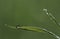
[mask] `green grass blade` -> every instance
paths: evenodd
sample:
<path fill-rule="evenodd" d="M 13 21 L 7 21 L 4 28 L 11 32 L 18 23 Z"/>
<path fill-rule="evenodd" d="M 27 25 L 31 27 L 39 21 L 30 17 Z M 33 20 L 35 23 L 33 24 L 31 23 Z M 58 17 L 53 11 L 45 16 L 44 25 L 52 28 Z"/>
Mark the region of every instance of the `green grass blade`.
<path fill-rule="evenodd" d="M 51 35 L 58 39 L 60 39 L 60 37 L 54 33 L 50 31 L 49 31 L 46 29 L 39 27 L 28 26 L 24 26 L 18 27 L 20 26 L 15 27 L 5 24 L 5 26 L 10 28 L 13 29 L 18 29 L 16 30 L 20 29 L 28 31 L 32 31 L 35 32 L 33 31 L 38 32 L 46 32 Z"/>
<path fill-rule="evenodd" d="M 21 29 L 31 31 L 40 32 L 44 32 L 41 28 L 29 26 L 20 26 L 22 27 L 17 27 L 17 29 Z"/>
<path fill-rule="evenodd" d="M 43 10 L 50 19 L 51 20 L 58 26 L 60 27 L 60 26 L 55 17 L 50 13 L 48 13 L 47 9 L 43 9 Z"/>

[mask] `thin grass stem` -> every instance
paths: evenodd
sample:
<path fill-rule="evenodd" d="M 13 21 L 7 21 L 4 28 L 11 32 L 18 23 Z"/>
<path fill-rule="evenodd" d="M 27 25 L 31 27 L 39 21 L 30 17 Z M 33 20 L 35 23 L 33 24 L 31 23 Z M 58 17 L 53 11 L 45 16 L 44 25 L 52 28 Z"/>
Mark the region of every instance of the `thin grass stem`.
<path fill-rule="evenodd" d="M 55 17 L 50 13 L 48 13 L 47 9 L 43 9 L 43 10 L 50 19 L 51 20 L 58 26 L 60 27 L 60 26 Z"/>

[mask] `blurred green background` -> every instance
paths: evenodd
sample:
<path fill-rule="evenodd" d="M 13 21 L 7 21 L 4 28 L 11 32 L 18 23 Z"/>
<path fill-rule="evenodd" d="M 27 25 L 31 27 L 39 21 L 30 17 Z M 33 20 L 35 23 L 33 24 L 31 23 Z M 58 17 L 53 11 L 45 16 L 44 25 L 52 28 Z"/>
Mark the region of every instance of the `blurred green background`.
<path fill-rule="evenodd" d="M 52 13 L 56 18 L 56 19 L 58 22 L 59 24 L 60 20 L 60 16 L 59 18 L 60 14 L 60 0 L 0 0 L 0 39 L 57 39 L 55 38 L 51 35 L 50 35 L 45 32 L 41 32 L 41 33 L 29 31 L 19 30 L 14 30 L 7 27 L 6 28 L 4 24 L 6 24 L 16 26 L 17 24 L 24 25 L 29 25 L 38 27 L 42 27 L 48 30 L 53 32 L 59 36 L 60 36 L 60 29 L 56 24 L 52 22 L 46 14 L 42 11 L 44 8 L 48 9 L 48 12 Z"/>

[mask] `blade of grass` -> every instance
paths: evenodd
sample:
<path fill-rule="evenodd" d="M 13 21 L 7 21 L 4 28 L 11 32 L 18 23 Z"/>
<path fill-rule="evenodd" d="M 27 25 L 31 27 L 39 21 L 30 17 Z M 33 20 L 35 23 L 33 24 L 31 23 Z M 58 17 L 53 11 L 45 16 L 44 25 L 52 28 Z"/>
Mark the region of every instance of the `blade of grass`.
<path fill-rule="evenodd" d="M 40 32 L 45 32 L 43 30 L 36 27 L 28 26 L 20 26 L 22 27 L 16 26 L 16 27 L 8 25 L 5 24 L 5 26 L 10 28 L 13 29 L 17 29 L 18 30 L 19 29 L 31 31 Z"/>
<path fill-rule="evenodd" d="M 60 37 L 55 34 L 52 32 L 40 27 L 36 27 L 28 26 L 24 26 L 20 27 L 16 27 L 19 29 L 28 30 L 39 32 L 43 31 L 46 32 L 51 35 L 58 39 L 60 39 Z"/>
<path fill-rule="evenodd" d="M 55 17 L 50 13 L 48 13 L 47 9 L 43 9 L 43 10 L 50 19 L 51 20 L 58 26 L 60 27 L 60 26 Z"/>
<path fill-rule="evenodd" d="M 28 31 L 39 32 L 46 32 L 51 35 L 58 39 L 60 39 L 60 37 L 54 33 L 50 31 L 49 31 L 46 29 L 39 27 L 28 26 L 24 26 L 18 27 L 20 26 L 15 27 L 8 25 L 4 25 L 6 26 L 13 29 L 18 29 L 16 30 L 20 29 Z"/>

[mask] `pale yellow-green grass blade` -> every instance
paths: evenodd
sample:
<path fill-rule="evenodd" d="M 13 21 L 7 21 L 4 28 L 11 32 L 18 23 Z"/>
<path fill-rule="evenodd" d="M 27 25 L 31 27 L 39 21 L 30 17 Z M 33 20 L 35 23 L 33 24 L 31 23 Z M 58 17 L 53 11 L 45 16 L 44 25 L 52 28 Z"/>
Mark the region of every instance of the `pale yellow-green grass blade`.
<path fill-rule="evenodd" d="M 18 30 L 19 29 L 31 31 L 40 32 L 45 32 L 43 30 L 38 27 L 28 26 L 23 26 L 19 27 L 19 26 L 16 28 L 15 26 L 7 25 L 5 23 L 5 26 L 12 29 L 16 29 Z"/>
<path fill-rule="evenodd" d="M 41 32 L 45 32 L 43 30 L 37 27 L 29 26 L 20 26 L 22 27 L 18 27 L 16 28 L 21 29 L 31 31 Z"/>
<path fill-rule="evenodd" d="M 28 31 L 26 30 L 30 31 L 41 32 L 45 32 L 49 33 L 49 34 L 54 36 L 55 38 L 60 39 L 60 37 L 54 33 L 43 28 L 30 26 L 20 26 L 22 27 L 17 26 L 17 28 L 13 26 L 7 25 L 6 24 L 4 25 L 12 29 L 18 29 L 16 30 L 20 29 L 24 30 Z"/>

